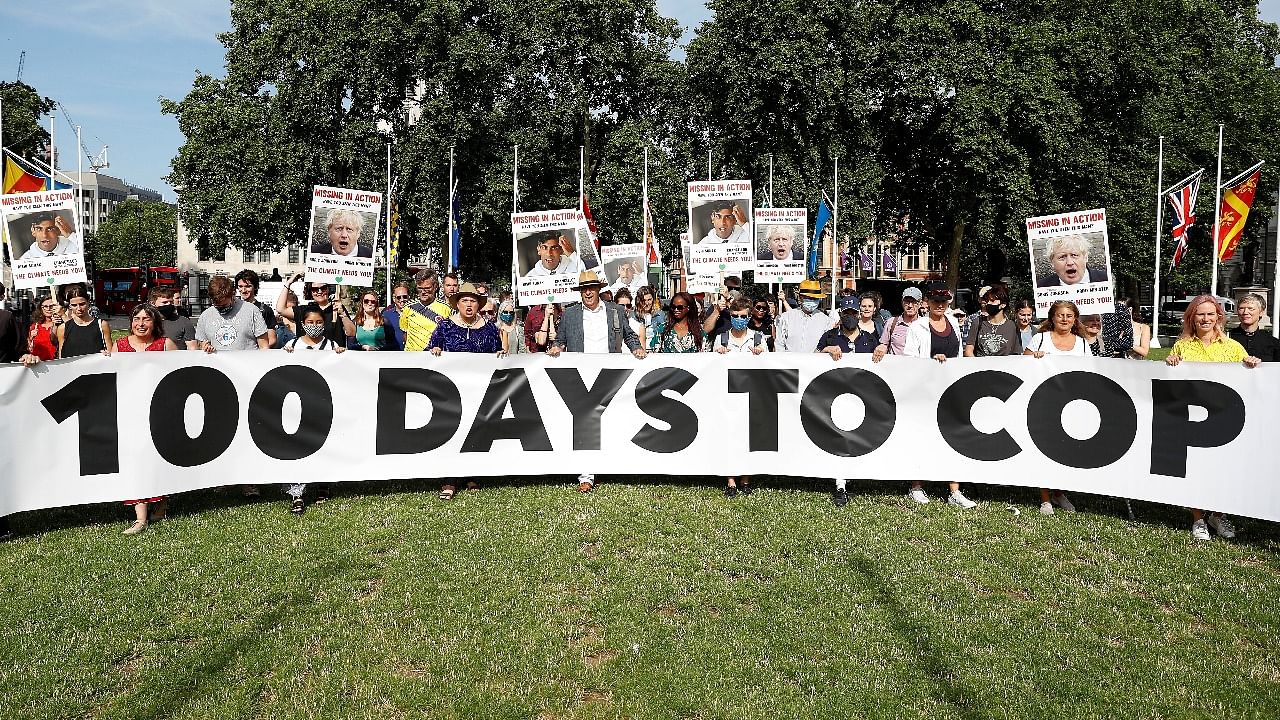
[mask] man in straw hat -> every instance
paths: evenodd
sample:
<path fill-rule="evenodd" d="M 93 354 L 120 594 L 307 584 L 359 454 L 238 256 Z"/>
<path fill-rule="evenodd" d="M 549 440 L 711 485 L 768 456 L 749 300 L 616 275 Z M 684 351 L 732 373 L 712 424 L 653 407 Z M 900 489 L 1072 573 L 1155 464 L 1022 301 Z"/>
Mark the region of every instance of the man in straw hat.
<path fill-rule="evenodd" d="M 565 309 L 561 318 L 559 330 L 554 343 L 546 350 L 549 356 L 558 357 L 561 352 L 621 353 L 624 346 L 638 359 L 644 358 L 646 354 L 635 331 L 631 328 L 622 310 L 615 304 L 602 301 L 599 292 L 607 283 L 594 271 L 584 271 L 579 274 L 578 284 L 571 289 L 580 293 L 581 302 Z M 586 493 L 593 489 L 595 481 L 594 474 L 579 474 L 579 491 Z"/>
<path fill-rule="evenodd" d="M 820 309 L 821 301 L 827 297 L 818 280 L 809 279 L 800 283 L 796 291 L 800 301 L 799 307 L 788 310 L 778 319 L 776 327 L 777 334 L 776 349 L 780 352 L 799 352 L 812 353 L 818 351 L 818 341 L 825 332 L 837 325 L 838 319 Z"/>

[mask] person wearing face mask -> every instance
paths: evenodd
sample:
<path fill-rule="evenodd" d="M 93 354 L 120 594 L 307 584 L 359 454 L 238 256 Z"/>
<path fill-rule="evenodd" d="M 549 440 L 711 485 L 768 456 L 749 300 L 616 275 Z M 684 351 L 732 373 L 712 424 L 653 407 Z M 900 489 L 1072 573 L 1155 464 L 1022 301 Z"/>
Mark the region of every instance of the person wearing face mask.
<path fill-rule="evenodd" d="M 1005 311 L 1008 300 L 1008 287 L 1003 283 L 998 283 L 985 289 L 986 291 L 980 298 L 983 305 L 983 311 L 977 319 L 967 337 L 964 352 L 965 357 L 983 357 L 1020 355 L 1023 351 L 1020 334 L 1014 321 L 1008 318 Z"/>
<path fill-rule="evenodd" d="M 748 353 L 759 355 L 769 351 L 765 335 L 758 330 L 750 330 L 751 310 L 751 301 L 739 295 L 727 308 L 729 328 L 712 339 L 711 350 L 720 354 L 735 353 Z"/>
<path fill-rule="evenodd" d="M 160 313 L 162 320 L 164 336 L 174 341 L 178 350 L 199 350 L 196 334 L 195 324 L 188 318 L 180 315 L 173 299 L 178 290 L 170 287 L 154 287 L 149 290 L 148 300 Z"/>
<path fill-rule="evenodd" d="M 504 299 L 499 306 L 497 318 L 497 325 L 502 343 L 502 350 L 504 354 L 525 354 L 529 352 L 525 342 L 523 324 L 518 321 L 515 303 L 510 299 Z"/>
<path fill-rule="evenodd" d="M 778 352 L 799 352 L 810 353 L 814 351 L 821 336 L 839 323 L 838 319 L 820 309 L 821 301 L 827 297 L 818 280 L 811 279 L 801 282 L 796 292 L 800 299 L 799 307 L 788 310 L 778 318 L 776 326 L 776 347 Z"/>
<path fill-rule="evenodd" d="M 837 362 L 847 353 L 873 353 L 878 345 L 877 340 L 884 331 L 880 323 L 874 298 L 849 296 L 839 298 L 837 302 L 840 324 L 824 333 L 818 342 L 815 351 L 828 354 Z"/>
<path fill-rule="evenodd" d="M 347 348 L 342 344 L 333 342 L 326 334 L 325 313 L 316 307 L 305 307 L 299 313 L 301 319 L 297 326 L 301 332 L 298 336 L 284 344 L 283 349 L 287 352 L 296 352 L 315 351 L 341 353 Z M 290 513 L 299 515 L 305 512 L 306 505 L 304 497 L 308 483 L 283 483 L 283 490 L 291 499 Z M 322 484 L 317 492 L 315 500 L 317 504 L 325 502 L 329 497 L 328 485 Z"/>

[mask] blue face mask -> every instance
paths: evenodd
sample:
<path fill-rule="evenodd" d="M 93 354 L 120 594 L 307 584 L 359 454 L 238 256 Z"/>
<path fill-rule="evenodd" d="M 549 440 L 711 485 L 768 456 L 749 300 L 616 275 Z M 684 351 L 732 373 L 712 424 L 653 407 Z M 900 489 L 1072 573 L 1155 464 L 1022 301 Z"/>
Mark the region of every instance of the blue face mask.
<path fill-rule="evenodd" d="M 732 329 L 736 331 L 741 331 L 746 329 L 750 318 L 742 317 L 731 317 L 730 322 Z"/>
<path fill-rule="evenodd" d="M 820 300 L 816 299 L 802 299 L 801 306 L 804 312 L 812 314 L 814 312 L 818 309 Z"/>
<path fill-rule="evenodd" d="M 514 312 L 500 312 L 499 315 L 501 322 L 506 323 L 511 323 L 514 319 Z"/>

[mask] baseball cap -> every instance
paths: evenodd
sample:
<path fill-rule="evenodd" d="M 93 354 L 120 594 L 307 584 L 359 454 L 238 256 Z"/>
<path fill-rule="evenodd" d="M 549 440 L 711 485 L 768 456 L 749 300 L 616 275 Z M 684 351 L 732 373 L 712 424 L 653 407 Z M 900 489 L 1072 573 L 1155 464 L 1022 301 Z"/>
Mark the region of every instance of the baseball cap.
<path fill-rule="evenodd" d="M 926 289 L 925 296 L 929 301 L 936 302 L 945 301 L 949 302 L 953 297 L 951 292 L 947 286 L 943 283 L 931 283 Z"/>
<path fill-rule="evenodd" d="M 857 296 L 843 296 L 838 298 L 836 308 L 838 311 L 853 310 L 859 310 L 860 300 Z"/>
<path fill-rule="evenodd" d="M 912 298 L 917 301 L 921 301 L 923 298 L 922 294 L 919 288 L 915 287 L 907 287 L 902 294 L 902 299 Z"/>

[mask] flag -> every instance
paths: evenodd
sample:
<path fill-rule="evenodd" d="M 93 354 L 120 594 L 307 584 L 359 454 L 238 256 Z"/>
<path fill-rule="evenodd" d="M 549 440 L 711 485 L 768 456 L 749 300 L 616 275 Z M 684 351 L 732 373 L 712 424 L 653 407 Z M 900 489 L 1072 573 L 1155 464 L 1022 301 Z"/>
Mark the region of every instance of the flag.
<path fill-rule="evenodd" d="M 648 264 L 652 266 L 661 265 L 660 254 L 658 248 L 658 244 L 654 232 L 652 217 L 649 206 L 646 199 L 643 210 L 643 232 L 645 241 L 647 260 Z"/>
<path fill-rule="evenodd" d="M 589 236 L 598 258 L 600 255 L 600 246 L 596 223 L 593 218 L 589 207 L 587 195 L 584 193 L 581 199 L 582 209 L 587 225 Z"/>
<path fill-rule="evenodd" d="M 898 273 L 898 268 L 895 260 L 888 251 L 883 251 L 882 266 L 884 274 L 892 274 L 896 276 Z"/>
<path fill-rule="evenodd" d="M 1227 188 L 1223 196 L 1220 211 L 1220 219 L 1216 234 L 1216 247 L 1220 262 L 1230 259 L 1233 255 L 1243 230 L 1256 192 L 1260 174 L 1260 168 L 1235 186 Z"/>
<path fill-rule="evenodd" d="M 389 265 L 394 268 L 397 264 L 399 252 L 400 234 L 400 217 L 398 209 L 398 201 L 392 201 L 389 225 L 390 246 L 388 250 L 388 255 Z"/>
<path fill-rule="evenodd" d="M 860 252 L 860 263 L 862 271 L 870 273 L 874 273 L 874 262 L 872 256 L 864 250 Z"/>
<path fill-rule="evenodd" d="M 5 157 L 3 173 L 3 194 L 39 192 L 47 190 L 49 179 L 47 175 L 41 174 L 29 173 L 22 168 L 9 157 Z"/>
<path fill-rule="evenodd" d="M 1196 222 L 1195 207 L 1201 177 L 1197 175 L 1193 180 L 1174 192 L 1168 194 L 1168 199 L 1172 206 L 1176 221 L 1172 230 L 1172 236 L 1176 244 L 1171 263 L 1170 270 L 1174 269 L 1182 260 L 1188 248 L 1188 230 Z"/>
<path fill-rule="evenodd" d="M 816 217 L 815 227 L 809 250 L 806 275 L 807 279 L 817 279 L 817 270 L 820 254 L 820 243 L 832 214 L 831 209 L 824 195 L 820 202 Z"/>
<path fill-rule="evenodd" d="M 458 183 L 455 181 L 454 186 L 451 192 L 450 205 L 451 231 L 450 229 L 450 271 L 456 271 L 458 267 L 458 262 L 460 255 L 460 240 L 459 211 L 456 188 Z"/>

